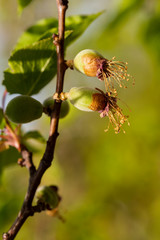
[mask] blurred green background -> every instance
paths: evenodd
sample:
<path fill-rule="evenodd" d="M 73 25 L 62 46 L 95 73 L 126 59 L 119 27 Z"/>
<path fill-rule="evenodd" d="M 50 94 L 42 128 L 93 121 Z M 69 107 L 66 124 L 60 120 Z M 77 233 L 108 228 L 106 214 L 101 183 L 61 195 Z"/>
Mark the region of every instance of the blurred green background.
<path fill-rule="evenodd" d="M 66 219 L 65 223 L 56 218 L 49 217 L 44 213 L 36 214 L 33 218 L 29 218 L 17 236 L 17 240 L 39 239 L 52 240 L 154 240 L 160 240 L 160 113 L 159 109 L 160 99 L 160 86 L 159 82 L 160 68 L 160 0 L 154 0 L 90 0 L 86 1 L 70 0 L 67 15 L 88 14 L 106 10 L 86 31 L 77 41 L 68 48 L 66 58 L 71 59 L 81 50 L 87 48 L 93 48 L 109 59 L 116 55 L 117 60 L 127 61 L 129 72 L 135 79 L 135 86 L 130 82 L 127 89 L 121 89 L 119 93 L 120 103 L 124 113 L 128 115 L 131 126 L 124 126 L 126 134 L 120 132 L 117 136 L 111 127 L 108 133 L 103 132 L 107 125 L 107 119 L 101 119 L 97 113 L 85 113 L 71 107 L 70 114 L 65 119 L 60 121 L 59 136 L 56 148 L 55 157 L 53 164 L 43 177 L 42 184 L 54 184 L 59 186 L 59 192 L 62 197 L 59 212 Z M 0 81 L 3 81 L 3 71 L 7 66 L 7 60 L 12 49 L 21 33 L 28 27 L 41 18 L 48 17 L 57 17 L 56 1 L 46 0 L 36 0 L 23 11 L 21 18 L 17 16 L 17 1 L 0 0 Z M 21 206 L 28 185 L 28 171 L 14 164 L 3 170 L 0 181 L 0 234 L 8 230 L 15 218 Z M 103 83 L 93 78 L 89 78 L 75 71 L 67 71 L 65 79 L 65 91 L 75 86 L 84 86 L 104 88 Z M 49 119 L 45 115 L 42 119 L 29 124 L 25 124 L 24 129 L 40 129 L 47 139 L 49 128 Z M 53 80 L 39 95 L 33 96 L 42 102 L 55 91 L 55 81 Z M 39 154 L 35 154 L 34 160 L 37 165 L 43 151 Z M 1 98 L 4 88 L 1 84 L 0 91 Z M 44 145 L 36 146 L 44 150 Z"/>

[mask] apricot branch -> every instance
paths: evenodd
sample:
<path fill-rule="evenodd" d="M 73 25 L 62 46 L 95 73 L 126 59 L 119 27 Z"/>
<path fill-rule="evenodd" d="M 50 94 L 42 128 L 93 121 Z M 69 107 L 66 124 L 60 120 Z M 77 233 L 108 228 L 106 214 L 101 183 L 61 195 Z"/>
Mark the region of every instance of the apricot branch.
<path fill-rule="evenodd" d="M 15 221 L 11 227 L 8 232 L 3 234 L 3 240 L 13 240 L 29 216 L 33 216 L 35 212 L 39 212 L 45 210 L 44 206 L 39 205 L 35 206 L 32 206 L 33 199 L 38 186 L 39 186 L 42 177 L 45 172 L 51 165 L 53 158 L 55 148 L 56 140 L 59 134 L 58 129 L 59 118 L 61 106 L 61 101 L 57 102 L 55 101 L 53 110 L 51 113 L 51 119 L 49 137 L 47 143 L 45 152 L 41 160 L 37 170 L 32 165 L 33 169 L 32 175 L 30 171 L 30 176 L 28 189 L 21 209 Z M 65 20 L 65 13 L 68 7 L 68 1 L 64 0 L 57 0 L 58 14 L 58 40 L 56 45 L 57 53 L 57 78 L 56 91 L 59 95 L 63 90 L 64 75 L 66 70 L 66 67 L 64 59 L 64 42 Z M 26 153 L 25 148 L 22 152 L 23 156 L 27 162 L 27 159 L 31 160 L 31 155 Z"/>

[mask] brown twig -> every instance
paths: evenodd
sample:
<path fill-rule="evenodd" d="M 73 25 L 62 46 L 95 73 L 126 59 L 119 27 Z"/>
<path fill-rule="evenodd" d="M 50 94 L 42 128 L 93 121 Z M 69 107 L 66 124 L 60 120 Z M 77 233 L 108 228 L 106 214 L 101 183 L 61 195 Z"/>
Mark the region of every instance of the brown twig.
<path fill-rule="evenodd" d="M 21 153 L 22 159 L 18 161 L 18 163 L 21 167 L 25 167 L 29 170 L 30 176 L 31 177 L 35 174 L 36 170 L 35 166 L 32 159 L 32 152 L 31 152 L 22 144 L 20 145 L 21 149 Z"/>
<path fill-rule="evenodd" d="M 38 206 L 32 206 L 32 203 L 36 190 L 40 183 L 42 177 L 45 172 L 51 165 L 53 158 L 56 141 L 58 135 L 58 129 L 59 117 L 61 105 L 61 101 L 55 101 L 54 109 L 51 115 L 51 119 L 49 137 L 46 147 L 45 152 L 40 162 L 38 169 L 36 170 L 32 164 L 29 168 L 29 170 L 31 166 L 33 171 L 30 171 L 30 177 L 28 189 L 21 209 L 15 221 L 11 227 L 8 232 L 3 234 L 3 240 L 10 240 L 14 239 L 17 234 L 26 220 L 29 216 L 33 216 L 35 212 L 39 212 L 45 209 L 44 207 Z M 64 58 L 64 43 L 65 21 L 65 13 L 68 6 L 68 0 L 57 0 L 58 14 L 59 25 L 58 26 L 59 31 L 58 32 L 58 41 L 56 41 L 57 57 L 57 80 L 56 91 L 59 95 L 63 90 L 63 86 L 64 76 L 66 69 Z M 31 164 L 32 157 L 29 152 L 26 151 L 26 149 L 23 149 L 22 154 L 26 161 L 28 160 Z"/>

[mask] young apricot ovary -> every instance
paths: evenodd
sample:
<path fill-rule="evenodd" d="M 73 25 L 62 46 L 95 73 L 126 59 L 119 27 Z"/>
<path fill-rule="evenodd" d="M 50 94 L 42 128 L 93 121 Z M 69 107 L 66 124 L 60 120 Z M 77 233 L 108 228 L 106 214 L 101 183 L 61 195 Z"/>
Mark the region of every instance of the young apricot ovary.
<path fill-rule="evenodd" d="M 41 186 L 37 189 L 36 194 L 36 202 L 38 203 L 42 203 L 46 204 L 47 207 L 48 205 L 48 209 L 53 209 L 57 207 L 61 199 L 61 198 L 58 193 L 58 188 L 56 186 L 50 185 L 52 186 Z"/>
<path fill-rule="evenodd" d="M 43 112 L 43 107 L 41 103 L 33 98 L 29 96 L 21 95 L 23 96 L 18 96 L 12 99 L 8 104 L 5 111 L 5 115 L 7 116 L 9 120 L 15 123 L 21 124 L 22 123 L 27 123 L 37 119 L 41 117 Z"/>
<path fill-rule="evenodd" d="M 105 98 L 98 90 L 90 88 L 82 87 L 73 87 L 75 88 L 71 88 L 68 94 L 68 97 L 70 101 L 74 106 L 80 110 L 90 112 L 95 111 L 99 111 L 104 109 L 106 103 Z"/>
<path fill-rule="evenodd" d="M 43 103 L 43 107 L 44 107 L 46 111 L 45 112 L 49 115 L 51 114 L 51 110 L 52 112 L 54 108 L 54 103 L 55 99 L 54 101 L 53 97 L 48 97 L 50 98 L 45 99 Z M 66 117 L 69 112 L 70 109 L 69 104 L 67 101 L 63 101 L 61 105 L 60 116 L 59 115 L 60 119 L 61 119 L 65 117 Z"/>
<path fill-rule="evenodd" d="M 99 59 L 101 59 L 104 57 L 96 51 L 91 49 L 86 49 L 79 52 L 74 59 L 74 67 L 80 72 L 86 75 L 91 77 L 95 77 L 97 74 L 98 69 L 99 65 Z"/>

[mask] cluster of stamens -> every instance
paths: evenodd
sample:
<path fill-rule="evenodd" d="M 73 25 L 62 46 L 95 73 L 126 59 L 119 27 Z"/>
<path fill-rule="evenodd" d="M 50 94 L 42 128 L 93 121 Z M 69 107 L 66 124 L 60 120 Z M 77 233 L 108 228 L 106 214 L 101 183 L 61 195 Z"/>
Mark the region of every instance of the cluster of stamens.
<path fill-rule="evenodd" d="M 121 87 L 127 88 L 126 84 L 125 86 L 125 81 L 129 81 L 130 77 L 131 78 L 130 74 L 127 73 L 127 62 L 117 61 L 115 61 L 115 57 L 113 57 L 112 60 L 104 59 L 100 59 L 99 61 L 99 65 L 98 69 L 97 74 L 98 79 L 104 81 L 106 90 L 110 95 L 110 92 L 115 95 L 117 94 L 117 91 L 115 87 L 115 82 Z"/>
<path fill-rule="evenodd" d="M 124 133 L 125 133 L 124 128 L 123 130 L 122 125 L 126 122 L 128 122 L 128 125 L 130 125 L 128 121 L 128 116 L 126 116 L 122 113 L 122 109 L 118 106 L 117 102 L 117 98 L 115 96 L 111 96 L 111 93 L 105 93 L 99 89 L 95 88 L 99 91 L 105 96 L 106 102 L 106 107 L 101 111 L 100 112 L 100 117 L 102 118 L 106 116 L 108 117 L 109 121 L 107 129 L 104 131 L 106 132 L 108 131 L 110 124 L 111 123 L 115 131 L 115 133 L 119 133 L 121 128 Z"/>

